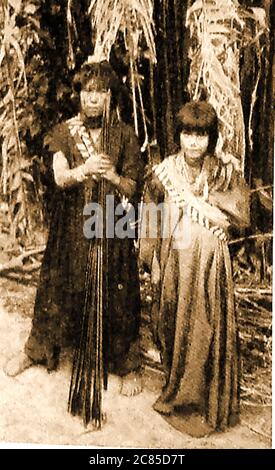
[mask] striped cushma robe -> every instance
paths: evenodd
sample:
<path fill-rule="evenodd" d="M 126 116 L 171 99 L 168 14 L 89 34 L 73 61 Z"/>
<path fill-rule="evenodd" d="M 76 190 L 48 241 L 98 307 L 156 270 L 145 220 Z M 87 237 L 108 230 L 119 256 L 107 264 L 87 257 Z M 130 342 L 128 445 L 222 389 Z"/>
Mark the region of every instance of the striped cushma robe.
<path fill-rule="evenodd" d="M 175 155 L 165 159 L 161 164 L 155 165 L 149 173 L 145 201 L 163 202 L 167 204 L 163 213 L 163 226 L 167 228 L 170 223 L 170 235 L 147 242 L 148 257 L 154 248 L 160 267 L 160 297 L 158 327 L 158 335 L 163 363 L 166 374 L 166 382 L 161 395 L 155 404 L 154 409 L 162 414 L 173 425 L 180 430 L 195 436 L 202 436 L 213 430 L 222 429 L 237 422 L 239 413 L 239 362 L 237 324 L 236 312 L 234 306 L 234 290 L 228 240 L 232 227 L 246 227 L 249 223 L 249 193 L 244 182 L 234 169 L 232 164 L 223 164 L 221 160 L 209 155 L 205 157 L 199 179 L 192 183 L 188 181 L 182 165 L 182 155 Z M 212 222 L 195 208 L 193 198 L 203 198 L 226 214 L 228 222 L 227 227 L 217 232 Z M 182 240 L 179 229 L 179 222 L 171 217 L 171 212 L 175 206 L 180 207 L 180 217 L 186 218 L 181 230 L 185 230 L 182 246 L 178 242 Z M 185 189 L 188 189 L 189 199 L 185 199 Z"/>

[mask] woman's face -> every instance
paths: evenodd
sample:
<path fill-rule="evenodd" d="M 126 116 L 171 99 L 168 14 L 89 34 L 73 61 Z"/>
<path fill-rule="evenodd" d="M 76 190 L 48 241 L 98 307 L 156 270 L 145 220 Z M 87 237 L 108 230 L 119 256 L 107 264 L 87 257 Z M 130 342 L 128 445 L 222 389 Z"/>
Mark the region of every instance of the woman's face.
<path fill-rule="evenodd" d="M 108 94 L 107 90 L 97 90 L 94 86 L 93 82 L 89 87 L 89 81 L 83 90 L 81 90 L 80 95 L 81 110 L 88 118 L 101 116 L 103 113 L 105 102 L 107 98 Z"/>
<path fill-rule="evenodd" d="M 196 161 L 200 159 L 204 156 L 207 151 L 208 146 L 209 142 L 209 134 L 199 134 L 195 132 L 189 133 L 183 130 L 180 135 L 180 142 L 181 148 L 184 152 L 186 157 L 191 161 Z"/>

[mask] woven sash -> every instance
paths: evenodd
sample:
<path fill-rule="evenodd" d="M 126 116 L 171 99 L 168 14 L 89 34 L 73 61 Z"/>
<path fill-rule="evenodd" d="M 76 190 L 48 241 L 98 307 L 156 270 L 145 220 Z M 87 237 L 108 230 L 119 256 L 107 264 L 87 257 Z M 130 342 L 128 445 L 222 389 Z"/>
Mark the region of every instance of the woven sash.
<path fill-rule="evenodd" d="M 165 190 L 169 196 L 172 202 L 176 204 L 179 207 L 183 208 L 183 202 L 185 199 L 184 188 L 180 191 L 176 188 L 174 182 L 173 184 L 174 177 L 171 173 L 171 166 L 174 166 L 173 163 L 174 156 L 167 158 L 159 164 L 153 166 L 153 171 L 156 175 L 162 184 Z M 222 241 L 227 241 L 226 233 L 222 229 L 222 233 L 217 233 L 217 226 L 213 226 L 212 222 L 204 215 L 194 207 L 192 206 L 192 202 L 186 201 L 186 212 L 187 216 L 191 218 L 193 222 L 197 223 L 205 228 L 210 231 Z M 193 195 L 194 199 L 197 198 Z"/>
<path fill-rule="evenodd" d="M 70 133 L 73 138 L 77 148 L 84 160 L 85 160 L 94 155 L 96 155 L 96 150 L 92 141 L 84 125 L 79 116 L 75 116 L 67 121 L 68 128 Z"/>

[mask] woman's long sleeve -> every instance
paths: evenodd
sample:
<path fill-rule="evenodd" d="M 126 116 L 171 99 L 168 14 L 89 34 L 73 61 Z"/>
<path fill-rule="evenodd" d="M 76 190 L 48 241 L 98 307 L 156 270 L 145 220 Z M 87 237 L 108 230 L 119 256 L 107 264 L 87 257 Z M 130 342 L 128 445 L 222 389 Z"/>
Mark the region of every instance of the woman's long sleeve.
<path fill-rule="evenodd" d="M 142 216 L 141 220 L 140 241 L 140 258 L 143 264 L 147 265 L 151 269 L 154 253 L 158 262 L 160 262 L 161 234 L 161 217 L 160 217 L 162 208 L 158 205 L 162 203 L 164 194 L 162 185 L 157 178 L 152 172 L 150 168 L 147 172 L 144 191 Z"/>
<path fill-rule="evenodd" d="M 223 191 L 213 191 L 209 198 L 209 202 L 217 207 L 225 213 L 229 221 L 231 226 L 241 229 L 248 227 L 250 223 L 250 191 L 243 178 L 236 172 L 234 172 L 229 185 L 227 189 Z"/>
<path fill-rule="evenodd" d="M 140 182 L 143 178 L 143 161 L 141 157 L 139 144 L 136 136 L 133 130 L 130 126 L 125 125 L 123 129 L 123 155 L 124 155 L 122 167 L 120 171 L 120 183 L 118 188 L 121 193 L 131 200 L 137 191 Z"/>

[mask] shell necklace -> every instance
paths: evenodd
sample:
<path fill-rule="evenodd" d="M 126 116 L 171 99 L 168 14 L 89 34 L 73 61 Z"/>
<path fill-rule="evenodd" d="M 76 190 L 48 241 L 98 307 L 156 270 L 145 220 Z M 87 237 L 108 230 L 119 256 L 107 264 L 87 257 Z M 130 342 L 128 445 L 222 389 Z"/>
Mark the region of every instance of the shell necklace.
<path fill-rule="evenodd" d="M 188 165 L 186 161 L 185 156 L 184 154 L 178 154 L 176 158 L 176 165 L 177 169 L 184 178 L 184 179 L 188 185 L 192 189 L 194 193 L 199 192 L 201 187 L 202 187 L 204 176 L 203 166 L 204 167 L 203 163 L 199 173 L 196 177 L 191 179 L 188 169 Z M 203 188 L 203 196 L 204 200 L 208 200 L 208 186 L 207 179 L 204 183 Z"/>

